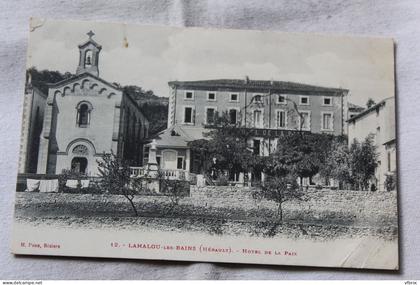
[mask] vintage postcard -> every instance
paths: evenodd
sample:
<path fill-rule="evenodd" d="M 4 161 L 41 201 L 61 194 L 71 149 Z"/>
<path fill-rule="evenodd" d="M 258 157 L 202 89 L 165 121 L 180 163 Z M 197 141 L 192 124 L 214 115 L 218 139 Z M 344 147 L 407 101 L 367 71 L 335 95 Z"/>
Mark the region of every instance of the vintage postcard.
<path fill-rule="evenodd" d="M 164 27 L 88 22 L 59 21 L 32 19 L 30 25 L 20 151 L 12 245 L 12 253 L 19 254 L 127 258 L 381 269 L 398 270 L 398 248 L 397 172 L 394 79 L 394 42 L 386 38 L 351 37 L 254 31 Z"/>

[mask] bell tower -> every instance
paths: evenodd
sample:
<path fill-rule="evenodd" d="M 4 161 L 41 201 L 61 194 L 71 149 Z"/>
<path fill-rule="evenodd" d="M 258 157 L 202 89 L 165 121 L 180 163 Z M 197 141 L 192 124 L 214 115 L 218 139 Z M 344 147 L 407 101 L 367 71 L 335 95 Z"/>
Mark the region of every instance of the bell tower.
<path fill-rule="evenodd" d="M 79 50 L 79 64 L 76 71 L 76 75 L 84 73 L 89 73 L 95 76 L 99 76 L 99 71 L 98 67 L 99 59 L 99 54 L 102 47 L 91 38 L 95 35 L 91 30 L 87 34 L 89 38 L 86 42 L 78 46 Z"/>

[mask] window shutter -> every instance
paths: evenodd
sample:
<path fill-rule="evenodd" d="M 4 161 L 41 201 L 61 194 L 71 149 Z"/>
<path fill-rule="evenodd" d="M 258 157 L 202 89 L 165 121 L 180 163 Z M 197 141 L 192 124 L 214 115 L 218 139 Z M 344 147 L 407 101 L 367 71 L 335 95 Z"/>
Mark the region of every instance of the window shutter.
<path fill-rule="evenodd" d="M 192 123 L 195 124 L 195 120 L 196 114 L 195 108 L 193 108 L 192 111 Z"/>

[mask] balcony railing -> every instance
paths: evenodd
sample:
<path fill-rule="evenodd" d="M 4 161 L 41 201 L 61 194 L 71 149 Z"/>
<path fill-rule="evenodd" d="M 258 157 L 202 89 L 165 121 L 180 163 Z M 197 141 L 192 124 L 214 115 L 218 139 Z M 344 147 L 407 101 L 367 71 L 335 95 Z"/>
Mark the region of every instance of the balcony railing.
<path fill-rule="evenodd" d="M 191 182 L 195 182 L 196 180 L 196 175 L 185 170 L 181 169 L 161 169 L 159 170 L 163 173 L 163 177 L 166 179 L 173 180 L 186 180 Z M 130 167 L 130 177 L 135 178 L 139 178 L 144 177 L 147 172 L 144 167 Z"/>
<path fill-rule="evenodd" d="M 130 167 L 130 177 L 136 178 L 139 177 L 143 177 L 145 175 L 145 171 L 144 167 Z"/>

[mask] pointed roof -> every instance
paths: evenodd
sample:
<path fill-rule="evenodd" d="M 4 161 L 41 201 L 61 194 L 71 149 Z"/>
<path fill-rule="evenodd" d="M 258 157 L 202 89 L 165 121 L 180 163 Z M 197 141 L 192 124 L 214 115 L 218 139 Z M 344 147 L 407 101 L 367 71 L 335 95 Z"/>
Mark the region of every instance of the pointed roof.
<path fill-rule="evenodd" d="M 181 126 L 177 125 L 173 125 L 159 133 L 151 139 L 156 139 L 156 146 L 159 147 L 185 148 L 188 148 L 188 143 L 192 141 L 204 138 L 203 133 L 207 131 L 202 128 L 191 128 L 189 127 L 185 128 Z"/>
<path fill-rule="evenodd" d="M 93 45 L 100 50 L 102 48 L 101 45 L 100 45 L 95 41 L 91 38 L 95 35 L 93 31 L 91 29 L 87 34 L 89 37 L 89 39 L 85 42 L 79 45 L 78 47 L 81 48 L 85 47 L 86 45 L 91 44 Z"/>
<path fill-rule="evenodd" d="M 82 48 L 86 46 L 91 43 L 93 45 L 100 50 L 103 47 L 100 45 L 92 39 L 90 39 L 85 42 L 77 46 L 80 48 Z"/>
<path fill-rule="evenodd" d="M 103 83 L 111 88 L 116 89 L 114 90 L 122 91 L 122 88 L 116 85 L 110 83 L 99 77 L 92 74 L 88 72 L 84 72 L 84 73 L 79 74 L 55 83 L 49 83 L 47 84 L 49 88 L 58 88 L 60 87 L 79 80 L 85 77 L 91 77 Z"/>

